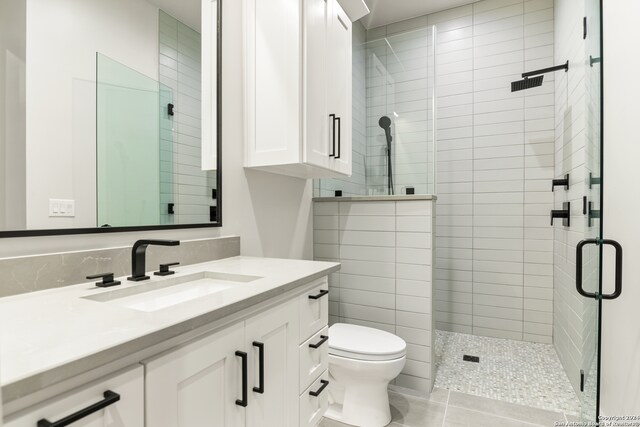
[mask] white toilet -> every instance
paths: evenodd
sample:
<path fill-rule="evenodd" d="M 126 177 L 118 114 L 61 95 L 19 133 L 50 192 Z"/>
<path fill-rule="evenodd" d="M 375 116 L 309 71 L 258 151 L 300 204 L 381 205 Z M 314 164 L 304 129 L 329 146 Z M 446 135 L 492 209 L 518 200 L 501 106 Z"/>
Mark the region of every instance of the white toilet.
<path fill-rule="evenodd" d="M 329 394 L 329 408 L 324 416 L 340 422 L 360 427 L 385 427 L 391 420 L 391 415 L 387 391 L 388 383 L 398 376 L 405 365 L 406 353 L 406 342 L 398 336 L 385 331 L 356 325 L 338 323 L 329 327 L 329 373 L 330 377 Z"/>

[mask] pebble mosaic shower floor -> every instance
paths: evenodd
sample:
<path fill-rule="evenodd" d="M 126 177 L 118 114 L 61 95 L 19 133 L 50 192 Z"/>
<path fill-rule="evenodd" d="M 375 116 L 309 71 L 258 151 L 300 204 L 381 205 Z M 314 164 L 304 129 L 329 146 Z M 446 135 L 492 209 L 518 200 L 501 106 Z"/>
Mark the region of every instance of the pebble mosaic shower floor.
<path fill-rule="evenodd" d="M 579 400 L 567 377 L 552 345 L 486 337 L 441 331 L 436 331 L 435 351 L 437 371 L 435 377 L 435 387 L 441 388 L 523 405 L 571 414 L 578 414 L 580 410 Z M 464 361 L 463 355 L 479 356 L 479 363 Z"/>

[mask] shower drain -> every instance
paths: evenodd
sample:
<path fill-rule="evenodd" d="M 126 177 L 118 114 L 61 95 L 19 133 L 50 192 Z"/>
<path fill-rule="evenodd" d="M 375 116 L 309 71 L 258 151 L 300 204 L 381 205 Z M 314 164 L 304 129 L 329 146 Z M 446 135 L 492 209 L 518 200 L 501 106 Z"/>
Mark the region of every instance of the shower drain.
<path fill-rule="evenodd" d="M 479 363 L 480 359 L 478 356 L 464 355 L 463 356 L 463 361 L 465 361 Z"/>

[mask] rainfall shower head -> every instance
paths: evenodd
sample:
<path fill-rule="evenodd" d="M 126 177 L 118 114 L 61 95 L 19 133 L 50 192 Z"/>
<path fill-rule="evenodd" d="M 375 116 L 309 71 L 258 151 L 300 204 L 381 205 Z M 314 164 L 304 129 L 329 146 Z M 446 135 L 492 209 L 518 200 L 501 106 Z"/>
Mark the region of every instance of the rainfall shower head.
<path fill-rule="evenodd" d="M 532 88 L 542 86 L 544 74 L 530 78 L 524 78 L 523 80 L 515 81 L 511 83 L 511 92 L 514 92 Z"/>
<path fill-rule="evenodd" d="M 567 60 L 564 64 L 538 70 L 523 73 L 522 76 L 523 80 L 516 81 L 511 83 L 511 92 L 514 92 L 537 87 L 541 86 L 543 82 L 543 74 L 557 71 L 561 70 L 568 71 L 569 67 L 569 61 Z"/>

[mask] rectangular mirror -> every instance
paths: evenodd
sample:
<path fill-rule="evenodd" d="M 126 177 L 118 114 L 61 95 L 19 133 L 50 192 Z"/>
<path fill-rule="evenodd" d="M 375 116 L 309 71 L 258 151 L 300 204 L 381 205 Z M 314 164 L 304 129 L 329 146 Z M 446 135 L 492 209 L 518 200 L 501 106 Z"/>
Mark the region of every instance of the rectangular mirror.
<path fill-rule="evenodd" d="M 171 228 L 189 228 L 221 225 L 220 110 L 220 0 L 1 0 L 0 5 L 0 237 L 86 233 Z"/>

